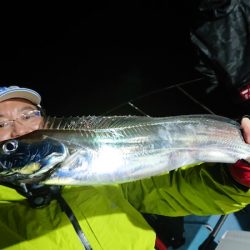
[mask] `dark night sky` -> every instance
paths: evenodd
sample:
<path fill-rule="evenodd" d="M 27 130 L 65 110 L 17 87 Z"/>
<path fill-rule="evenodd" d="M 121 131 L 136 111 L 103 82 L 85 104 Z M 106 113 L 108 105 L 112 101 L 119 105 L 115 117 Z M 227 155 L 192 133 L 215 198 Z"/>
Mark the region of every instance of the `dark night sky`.
<path fill-rule="evenodd" d="M 44 11 L 37 7 L 36 9 L 9 13 L 1 17 L 2 36 L 1 49 L 1 79 L 2 85 L 6 84 L 21 85 L 33 88 L 40 92 L 43 97 L 43 105 L 50 114 L 65 115 L 87 115 L 100 114 L 113 107 L 149 91 L 197 77 L 194 68 L 195 57 L 189 39 L 189 22 L 192 15 L 190 10 L 185 6 L 180 7 L 170 1 L 162 1 L 157 5 L 152 3 L 144 6 L 136 5 L 126 6 L 120 5 L 112 6 L 103 4 L 97 8 L 80 8 L 68 9 L 66 5 L 62 10 L 45 8 Z"/>

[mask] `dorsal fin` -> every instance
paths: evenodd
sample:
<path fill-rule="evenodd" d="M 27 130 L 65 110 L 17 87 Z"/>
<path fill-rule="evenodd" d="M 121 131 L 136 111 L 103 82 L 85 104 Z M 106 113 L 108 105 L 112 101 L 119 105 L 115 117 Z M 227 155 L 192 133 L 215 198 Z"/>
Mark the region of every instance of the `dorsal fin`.
<path fill-rule="evenodd" d="M 209 119 L 207 120 L 222 122 L 234 125 L 238 125 L 238 123 L 228 118 L 220 116 L 207 114 L 200 115 L 186 115 L 166 117 L 160 117 L 156 118 L 143 116 L 108 116 L 104 117 L 100 116 L 93 116 L 71 117 L 47 117 L 45 123 L 45 129 L 76 130 L 85 130 L 102 129 L 123 128 L 137 126 L 142 126 L 147 124 L 150 125 L 174 121 L 182 123 L 187 121 L 190 122 L 192 121 L 197 122 L 200 120 Z"/>
<path fill-rule="evenodd" d="M 155 121 L 155 119 L 149 117 L 137 116 L 108 116 L 104 117 L 98 116 L 84 116 L 80 117 L 47 117 L 45 123 L 45 128 L 47 129 L 51 129 L 74 130 L 83 130 L 100 129 L 115 128 L 133 126 L 138 125 L 138 121 L 141 124 L 147 123 Z"/>

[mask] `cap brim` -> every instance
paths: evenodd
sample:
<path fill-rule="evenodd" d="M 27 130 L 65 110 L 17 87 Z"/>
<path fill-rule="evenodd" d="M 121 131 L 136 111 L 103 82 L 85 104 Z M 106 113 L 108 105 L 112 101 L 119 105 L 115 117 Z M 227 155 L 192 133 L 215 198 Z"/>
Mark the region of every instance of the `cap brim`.
<path fill-rule="evenodd" d="M 37 92 L 30 89 L 22 88 L 18 88 L 16 89 L 11 89 L 7 90 L 4 94 L 1 95 L 0 93 L 0 102 L 10 99 L 15 98 L 22 98 L 27 100 L 31 102 L 36 105 L 40 105 L 41 101 L 41 97 Z"/>

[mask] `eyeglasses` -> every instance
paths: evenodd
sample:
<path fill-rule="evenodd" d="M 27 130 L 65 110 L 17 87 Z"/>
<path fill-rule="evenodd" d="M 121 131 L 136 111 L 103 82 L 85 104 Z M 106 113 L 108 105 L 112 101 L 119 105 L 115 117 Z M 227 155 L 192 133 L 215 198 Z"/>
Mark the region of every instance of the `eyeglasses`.
<path fill-rule="evenodd" d="M 20 124 L 25 125 L 31 125 L 36 121 L 38 117 L 41 117 L 41 111 L 37 110 L 30 110 L 32 111 L 27 111 L 23 113 L 15 119 L 14 120 L 0 121 L 0 131 L 9 129 L 13 126 L 14 122 L 18 121 Z"/>

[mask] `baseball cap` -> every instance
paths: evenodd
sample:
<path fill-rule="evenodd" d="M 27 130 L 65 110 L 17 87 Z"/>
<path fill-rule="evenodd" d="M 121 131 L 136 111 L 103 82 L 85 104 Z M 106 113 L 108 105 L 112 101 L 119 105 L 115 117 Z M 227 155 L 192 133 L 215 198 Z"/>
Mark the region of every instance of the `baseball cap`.
<path fill-rule="evenodd" d="M 11 86 L 7 87 L 0 87 L 0 102 L 13 98 L 22 98 L 28 100 L 34 104 L 40 106 L 41 100 L 41 96 L 36 91 L 32 90 L 32 89 L 15 86 Z"/>

